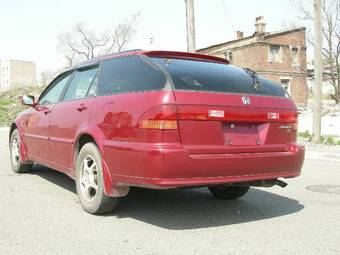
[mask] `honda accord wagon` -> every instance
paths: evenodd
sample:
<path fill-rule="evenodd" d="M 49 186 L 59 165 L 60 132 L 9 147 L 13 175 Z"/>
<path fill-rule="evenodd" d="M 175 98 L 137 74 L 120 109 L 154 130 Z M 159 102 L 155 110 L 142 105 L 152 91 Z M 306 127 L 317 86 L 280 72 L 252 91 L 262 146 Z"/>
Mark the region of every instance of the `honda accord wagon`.
<path fill-rule="evenodd" d="M 115 209 L 120 197 L 127 196 L 131 187 L 140 187 L 154 189 L 169 189 L 185 187 L 207 187 L 216 199 L 235 199 L 245 195 L 250 186 L 267 187 L 278 185 L 283 187 L 287 184 L 278 178 L 291 178 L 300 175 L 304 157 L 304 147 L 296 143 L 298 119 L 297 108 L 285 89 L 278 84 L 259 76 L 254 71 L 233 66 L 224 59 L 200 54 L 164 51 L 148 51 L 136 50 L 102 57 L 85 62 L 60 74 L 50 83 L 37 100 L 32 96 L 22 96 L 22 103 L 30 107 L 21 113 L 11 125 L 9 137 L 11 163 L 13 171 L 17 173 L 29 172 L 34 162 L 62 172 L 75 180 L 77 193 L 83 209 L 92 214 L 106 213 Z"/>

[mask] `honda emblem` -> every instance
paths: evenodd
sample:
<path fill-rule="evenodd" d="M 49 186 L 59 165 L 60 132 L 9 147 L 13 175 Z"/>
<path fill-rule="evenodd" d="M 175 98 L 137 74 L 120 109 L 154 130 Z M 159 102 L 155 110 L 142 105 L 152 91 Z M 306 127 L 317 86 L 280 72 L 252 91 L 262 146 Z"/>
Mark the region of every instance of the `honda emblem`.
<path fill-rule="evenodd" d="M 248 97 L 242 97 L 242 100 L 243 104 L 248 105 L 251 103 L 250 100 L 250 98 Z"/>

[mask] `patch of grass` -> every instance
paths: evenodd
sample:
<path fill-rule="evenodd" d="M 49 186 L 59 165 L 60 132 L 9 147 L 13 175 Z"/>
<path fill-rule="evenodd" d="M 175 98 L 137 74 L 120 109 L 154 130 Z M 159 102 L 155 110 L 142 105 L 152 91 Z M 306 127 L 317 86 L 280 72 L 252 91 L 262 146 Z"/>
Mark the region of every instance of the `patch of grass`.
<path fill-rule="evenodd" d="M 320 144 L 335 145 L 340 145 L 340 141 L 339 138 L 333 135 L 325 135 L 320 137 Z M 306 139 L 310 142 L 312 141 L 313 137 L 313 135 L 307 130 L 308 131 L 300 132 L 298 133 L 298 137 Z"/>
<path fill-rule="evenodd" d="M 23 106 L 20 102 L 19 97 L 25 95 L 33 95 L 37 97 L 41 92 L 44 89 L 41 87 L 36 86 L 32 87 L 18 88 L 2 93 L 0 93 L 0 126 L 9 126 L 14 120 L 19 113 L 27 107 Z"/>
<path fill-rule="evenodd" d="M 11 98 L 6 98 L 4 99 L 0 99 L 0 109 L 9 104 L 13 103 L 13 99 Z"/>
<path fill-rule="evenodd" d="M 320 143 L 324 144 L 333 145 L 338 145 L 340 144 L 340 140 L 337 140 L 335 136 L 329 135 L 325 136 L 321 136 L 320 139 Z"/>
<path fill-rule="evenodd" d="M 307 130 L 303 132 L 299 132 L 298 135 L 298 137 L 304 138 L 309 140 L 309 142 L 312 138 L 312 134 L 310 134 L 308 130 Z"/>

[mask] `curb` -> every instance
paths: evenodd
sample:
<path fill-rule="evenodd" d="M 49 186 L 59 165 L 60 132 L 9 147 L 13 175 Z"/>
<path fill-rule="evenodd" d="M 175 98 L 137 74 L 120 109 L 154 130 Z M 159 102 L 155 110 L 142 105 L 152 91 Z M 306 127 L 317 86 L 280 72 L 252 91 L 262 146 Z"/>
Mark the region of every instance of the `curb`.
<path fill-rule="evenodd" d="M 316 151 L 308 150 L 306 150 L 306 154 L 305 155 L 306 159 L 323 160 L 340 163 L 340 154 L 338 153 L 328 153 Z"/>

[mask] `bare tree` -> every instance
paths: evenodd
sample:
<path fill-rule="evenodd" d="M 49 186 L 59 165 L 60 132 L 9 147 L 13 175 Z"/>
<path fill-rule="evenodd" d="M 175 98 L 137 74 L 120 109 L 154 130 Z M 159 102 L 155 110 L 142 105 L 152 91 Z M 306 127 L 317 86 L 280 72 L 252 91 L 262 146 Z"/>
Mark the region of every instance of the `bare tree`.
<path fill-rule="evenodd" d="M 322 23 L 323 39 L 324 43 L 322 53 L 324 58 L 326 62 L 327 68 L 329 68 L 329 80 L 334 89 L 334 95 L 329 95 L 337 102 L 335 103 L 340 103 L 340 0 L 323 0 L 322 17 L 323 25 Z M 297 9 L 300 14 L 299 18 L 308 22 L 313 22 L 314 18 L 313 13 L 313 0 L 292 0 L 293 4 Z M 307 34 L 307 39 L 310 44 L 314 47 L 314 39 L 310 31 Z"/>
<path fill-rule="evenodd" d="M 58 35 L 58 48 L 61 53 L 63 53 L 69 67 L 82 60 L 87 60 L 106 54 L 122 51 L 132 39 L 136 32 L 136 26 L 140 14 L 138 13 L 122 21 L 113 29 L 99 34 L 89 28 L 83 23 L 77 23 L 71 32 L 62 33 Z"/>
<path fill-rule="evenodd" d="M 115 28 L 113 32 L 110 36 L 111 36 L 111 45 L 106 49 L 105 54 L 107 54 L 111 52 L 121 52 L 127 45 L 132 39 L 136 32 L 136 25 L 140 16 L 139 12 L 126 19 L 122 22 L 119 23 Z"/>
<path fill-rule="evenodd" d="M 57 73 L 57 71 L 49 70 L 51 69 L 45 69 L 47 70 L 43 70 L 40 74 L 40 86 L 42 87 L 46 87 L 49 83 L 54 77 Z"/>

